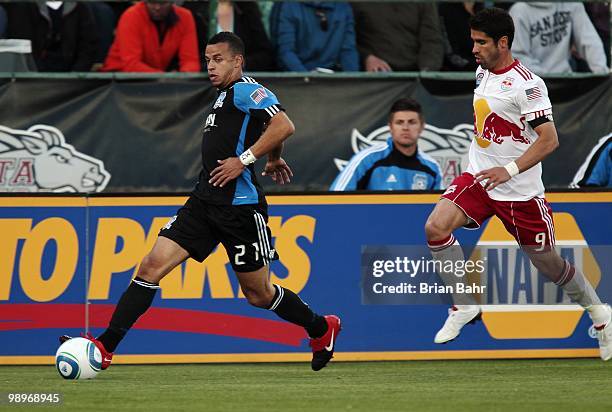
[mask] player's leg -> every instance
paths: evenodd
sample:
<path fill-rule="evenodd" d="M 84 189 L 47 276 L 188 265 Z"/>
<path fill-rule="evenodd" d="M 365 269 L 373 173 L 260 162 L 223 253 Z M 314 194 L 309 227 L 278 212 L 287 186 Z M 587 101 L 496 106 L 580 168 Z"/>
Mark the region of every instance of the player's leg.
<path fill-rule="evenodd" d="M 333 315 L 321 316 L 314 312 L 299 296 L 289 289 L 271 283 L 269 279 L 269 268 L 267 265 L 252 272 L 236 272 L 242 290 L 250 304 L 257 307 L 270 310 L 283 319 L 304 328 L 310 338 L 310 343 L 313 351 L 312 368 L 317 371 L 323 368 L 333 356 L 335 343 L 340 329 L 340 319 Z"/>
<path fill-rule="evenodd" d="M 582 306 L 588 313 L 593 323 L 598 339 L 600 350 L 600 357 L 606 361 L 612 358 L 612 311 L 609 305 L 602 303 L 596 292 L 588 280 L 582 272 L 568 261 L 563 259 L 555 250 L 545 253 L 529 253 L 530 259 L 539 271 L 553 281 L 566 292 L 572 301 Z"/>
<path fill-rule="evenodd" d="M 106 369 L 110 366 L 115 349 L 139 317 L 147 311 L 151 304 L 159 287 L 159 281 L 175 267 L 189 257 L 188 252 L 172 240 L 164 237 L 159 237 L 150 253 L 141 262 L 137 274 L 119 300 L 116 306 L 107 329 L 97 339 L 87 333 L 85 337 L 93 342 L 101 352 L 102 358 L 102 369 Z M 59 339 L 62 343 L 72 337 L 64 335 Z"/>
<path fill-rule="evenodd" d="M 311 340 L 313 354 L 312 369 L 318 370 L 324 367 L 332 357 L 336 338 L 340 329 L 340 319 L 334 315 L 322 316 L 317 314 L 292 291 L 279 285 L 273 285 L 269 279 L 269 264 L 271 260 L 278 260 L 278 255 L 272 246 L 270 229 L 267 225 L 267 212 L 263 206 L 253 205 L 219 209 L 215 214 L 221 240 L 227 251 L 230 262 L 237 275 L 242 290 L 250 304 L 273 311 L 282 319 L 305 328 Z"/>
<path fill-rule="evenodd" d="M 159 281 L 177 266 L 189 257 L 189 253 L 173 240 L 160 235 L 151 251 L 141 262 L 137 274 L 119 300 L 111 319 L 108 328 L 97 338 L 109 352 L 114 352 L 117 346 L 139 317 L 145 313 L 151 305 L 158 289 L 160 289 Z"/>
<path fill-rule="evenodd" d="M 190 198 L 173 219 L 160 230 L 158 238 L 149 254 L 141 261 L 136 276 L 120 298 L 107 329 L 96 339 L 91 336 L 85 336 L 94 342 L 103 354 L 102 369 L 106 369 L 110 364 L 113 353 L 120 342 L 139 317 L 147 311 L 151 304 L 159 287 L 159 281 L 190 256 L 199 261 L 203 261 L 210 253 L 218 243 L 211 229 L 203 217 L 204 205 L 196 198 Z M 60 341 L 71 338 L 63 335 Z"/>
<path fill-rule="evenodd" d="M 266 265 L 252 272 L 236 272 L 241 288 L 246 298 L 251 305 L 261 308 L 270 310 L 276 313 L 280 318 L 304 328 L 310 337 L 322 337 L 327 331 L 328 327 L 324 317 L 313 312 L 307 304 L 301 300 L 299 296 L 292 291 L 279 285 L 272 284 L 269 279 L 269 267 Z"/>
<path fill-rule="evenodd" d="M 563 259 L 555 250 L 554 227 L 552 211 L 549 204 L 543 199 L 536 198 L 525 202 L 502 202 L 506 206 L 501 205 L 498 215 L 508 230 L 516 239 L 540 273 L 544 275 L 564 290 L 572 301 L 582 306 L 589 314 L 597 331 L 600 345 L 600 356 L 605 360 L 612 358 L 612 332 L 611 311 L 609 306 L 602 303 L 594 289 L 582 272 L 568 261 Z"/>
<path fill-rule="evenodd" d="M 424 226 L 428 245 L 432 254 L 433 260 L 441 262 L 441 269 L 438 273 L 445 284 L 456 289 L 457 284 L 464 282 L 463 278 L 455 275 L 451 268 L 457 266 L 453 263 L 465 260 L 463 251 L 458 241 L 453 235 L 453 231 L 462 226 L 477 227 L 493 213 L 487 206 L 488 199 L 481 186 L 476 183 L 471 175 L 465 173 L 454 180 L 435 207 Z M 454 304 L 445 323 L 435 336 L 434 343 L 445 343 L 456 338 L 465 325 L 479 319 L 480 313 L 480 308 L 469 294 L 456 294 L 452 295 Z M 450 261 L 454 264 L 444 264 Z"/>

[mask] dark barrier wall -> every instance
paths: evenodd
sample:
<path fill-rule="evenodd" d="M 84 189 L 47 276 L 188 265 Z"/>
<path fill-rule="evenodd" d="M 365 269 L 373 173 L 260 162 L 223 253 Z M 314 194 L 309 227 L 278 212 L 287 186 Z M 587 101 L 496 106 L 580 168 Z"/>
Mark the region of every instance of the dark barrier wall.
<path fill-rule="evenodd" d="M 0 79 L 0 191 L 94 191 L 117 192 L 146 191 L 183 192 L 192 188 L 200 168 L 200 134 L 206 113 L 215 98 L 215 91 L 205 79 L 120 80 L 98 79 L 22 79 Z M 429 126 L 422 140 L 422 148 L 441 161 L 447 182 L 462 169 L 460 165 L 472 138 L 472 96 L 473 82 L 464 80 L 343 78 L 258 78 L 262 83 L 275 92 L 298 128 L 286 147 L 286 158 L 294 168 L 295 178 L 288 190 L 326 190 L 342 166 L 356 151 L 384 138 L 387 113 L 391 103 L 400 96 L 413 96 L 422 102 Z M 608 78 L 547 79 L 562 147 L 544 162 L 544 179 L 547 187 L 566 187 L 597 140 L 612 131 L 612 81 Z M 73 162 L 65 162 L 66 156 L 78 158 L 82 168 L 78 169 Z"/>

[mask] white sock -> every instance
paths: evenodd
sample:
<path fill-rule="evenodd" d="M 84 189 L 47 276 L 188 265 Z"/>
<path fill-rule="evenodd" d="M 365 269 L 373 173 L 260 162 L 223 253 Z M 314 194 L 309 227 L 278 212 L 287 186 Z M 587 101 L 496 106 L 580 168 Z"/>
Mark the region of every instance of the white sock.
<path fill-rule="evenodd" d="M 452 234 L 447 238 L 441 241 L 427 242 L 433 258 L 436 261 L 446 262 L 450 261 L 455 262 L 465 260 L 463 251 L 457 239 Z M 461 283 L 465 283 L 464 277 L 456 276 L 452 270 L 443 270 L 451 265 L 442 264 L 442 271 L 437 272 L 446 286 L 451 286 L 455 289 L 457 284 Z M 454 293 L 452 296 L 455 307 L 460 310 L 471 310 L 476 303 L 471 295 L 463 293 L 459 294 Z"/>
<path fill-rule="evenodd" d="M 571 264 L 566 260 L 562 274 L 556 284 L 562 287 L 573 302 L 577 303 L 587 310 L 595 326 L 599 326 L 607 324 L 611 319 L 610 311 L 607 308 L 600 300 L 597 294 L 592 286 L 581 271 Z"/>

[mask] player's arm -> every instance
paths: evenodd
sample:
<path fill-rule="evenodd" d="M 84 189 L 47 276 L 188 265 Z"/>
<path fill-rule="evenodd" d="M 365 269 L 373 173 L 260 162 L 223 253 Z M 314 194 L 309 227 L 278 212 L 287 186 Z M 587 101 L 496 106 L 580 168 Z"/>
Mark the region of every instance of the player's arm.
<path fill-rule="evenodd" d="M 542 161 L 555 150 L 558 148 L 559 144 L 557 133 L 554 123 L 551 121 L 547 121 L 535 127 L 534 129 L 538 135 L 538 139 L 530 146 L 526 152 L 515 161 L 520 173 L 529 169 Z"/>
<path fill-rule="evenodd" d="M 553 121 L 548 120 L 544 123 L 537 125 L 534 129 L 538 135 L 538 139 L 518 158 L 514 161 L 503 167 L 496 167 L 478 172 L 475 177 L 477 181 L 487 180 L 484 186 L 485 190 L 491 190 L 498 186 L 510 180 L 515 175 L 523 172 L 529 169 L 543 160 L 559 146 L 558 137 Z"/>
<path fill-rule="evenodd" d="M 295 128 L 292 122 L 284 112 L 279 112 L 272 117 L 265 131 L 261 137 L 250 149 L 254 156 L 258 158 L 265 154 L 269 157 L 262 173 L 263 176 L 270 176 L 274 182 L 281 184 L 289 183 L 293 174 L 289 166 L 281 156 L 285 140 L 295 132 Z M 271 127 L 275 128 L 272 132 L 274 136 L 267 137 Z M 255 154 L 262 152 L 260 155 Z"/>
<path fill-rule="evenodd" d="M 262 135 L 249 149 L 256 158 L 259 158 L 265 155 L 268 155 L 270 159 L 274 160 L 280 158 L 282 151 L 283 142 L 295 132 L 295 128 L 293 123 L 285 113 L 281 111 L 275 114 L 269 121 L 266 129 Z"/>
<path fill-rule="evenodd" d="M 253 163 L 259 158 L 267 154 L 271 154 L 264 170 L 264 175 L 270 175 L 274 181 L 281 184 L 288 183 L 293 175 L 291 170 L 284 160 L 280 156 L 283 142 L 294 133 L 295 128 L 292 122 L 284 112 L 280 111 L 270 118 L 268 125 L 265 131 L 255 144 L 246 150 L 238 157 L 232 157 L 222 160 L 218 160 L 219 165 L 211 171 L 211 177 L 209 181 L 213 186 L 223 186 L 230 181 L 238 177 L 248 165 Z"/>

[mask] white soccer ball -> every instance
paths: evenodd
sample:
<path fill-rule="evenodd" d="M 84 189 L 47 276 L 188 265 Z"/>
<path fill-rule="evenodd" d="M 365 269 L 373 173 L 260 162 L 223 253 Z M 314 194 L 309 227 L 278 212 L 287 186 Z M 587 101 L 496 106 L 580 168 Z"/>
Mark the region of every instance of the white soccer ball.
<path fill-rule="evenodd" d="M 65 379 L 92 379 L 101 371 L 102 357 L 100 350 L 96 347 L 94 343 L 87 339 L 79 337 L 73 338 L 65 342 L 58 348 L 55 358 L 55 365 L 60 375 Z"/>

